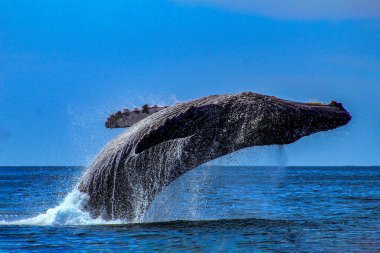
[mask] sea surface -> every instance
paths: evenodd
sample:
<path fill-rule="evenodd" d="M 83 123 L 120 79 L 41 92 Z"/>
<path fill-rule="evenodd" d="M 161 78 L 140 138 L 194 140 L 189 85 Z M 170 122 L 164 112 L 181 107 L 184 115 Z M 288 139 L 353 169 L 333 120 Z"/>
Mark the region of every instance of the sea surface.
<path fill-rule="evenodd" d="M 87 198 L 75 190 L 75 185 L 84 171 L 84 167 L 0 167 L 0 252 L 380 252 L 380 167 L 257 167 L 203 166 L 184 175 L 163 191 L 156 199 L 141 221 L 133 224 L 120 221 L 107 222 L 99 219 L 94 220 L 80 208 Z"/>

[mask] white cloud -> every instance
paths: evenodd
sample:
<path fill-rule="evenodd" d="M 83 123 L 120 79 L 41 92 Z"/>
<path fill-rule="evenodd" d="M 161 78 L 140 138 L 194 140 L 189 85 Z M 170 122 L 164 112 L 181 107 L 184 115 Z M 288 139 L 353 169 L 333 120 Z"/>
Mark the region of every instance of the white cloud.
<path fill-rule="evenodd" d="M 360 18 L 380 18 L 380 0 L 250 0 L 173 0 L 178 3 L 187 4 L 197 4 L 214 6 L 236 11 L 241 11 L 274 18 L 285 19 L 318 20 L 334 20 Z"/>

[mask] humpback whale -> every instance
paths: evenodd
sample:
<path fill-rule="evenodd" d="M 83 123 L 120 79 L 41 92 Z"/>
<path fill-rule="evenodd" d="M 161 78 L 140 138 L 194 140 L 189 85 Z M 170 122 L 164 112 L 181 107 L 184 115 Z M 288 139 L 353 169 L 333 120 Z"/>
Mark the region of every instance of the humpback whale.
<path fill-rule="evenodd" d="M 94 217 L 100 217 L 107 220 L 116 219 L 122 219 L 130 221 L 137 221 L 141 219 L 156 195 L 174 180 L 188 171 L 208 161 L 247 147 L 292 143 L 301 138 L 317 132 L 329 130 L 345 125 L 350 121 L 351 117 L 341 104 L 334 101 L 328 104 L 294 102 L 270 96 L 249 92 L 244 92 L 239 94 L 213 95 L 186 102 L 180 103 L 173 106 L 152 109 L 145 107 L 142 112 L 137 110 L 118 113 L 109 119 L 108 126 L 115 127 L 130 126 L 127 130 L 107 144 L 93 163 L 89 167 L 78 185 L 79 190 L 88 195 L 88 200 L 84 208 Z M 138 121 L 133 114 L 145 113 L 145 116 L 138 116 Z"/>

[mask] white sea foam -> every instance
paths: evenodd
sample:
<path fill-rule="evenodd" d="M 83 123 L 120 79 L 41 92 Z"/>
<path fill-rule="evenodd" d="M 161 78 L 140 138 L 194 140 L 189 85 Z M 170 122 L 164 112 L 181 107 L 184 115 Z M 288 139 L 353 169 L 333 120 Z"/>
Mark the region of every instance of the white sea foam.
<path fill-rule="evenodd" d="M 79 192 L 76 188 L 71 191 L 59 205 L 53 208 L 48 209 L 45 213 L 40 214 L 34 217 L 30 218 L 13 221 L 0 221 L 0 225 L 35 225 L 39 226 L 56 225 L 91 225 L 114 224 L 119 224 L 124 222 L 119 220 L 106 221 L 100 218 L 93 219 L 88 212 L 86 212 L 82 209 L 88 198 L 86 194 Z"/>

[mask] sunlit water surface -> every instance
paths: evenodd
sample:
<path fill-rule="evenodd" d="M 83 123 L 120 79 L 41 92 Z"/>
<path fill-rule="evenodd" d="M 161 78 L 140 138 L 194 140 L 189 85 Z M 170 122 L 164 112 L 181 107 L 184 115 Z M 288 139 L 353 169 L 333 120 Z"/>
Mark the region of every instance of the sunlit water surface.
<path fill-rule="evenodd" d="M 0 167 L 0 252 L 259 252 L 380 252 L 380 167 L 227 167 L 213 166 L 198 168 L 183 176 L 168 187 L 157 197 L 141 223 L 127 224 L 120 221 L 108 222 L 93 219 L 79 209 L 85 199 L 81 194 L 71 190 L 83 172 L 82 167 Z"/>

